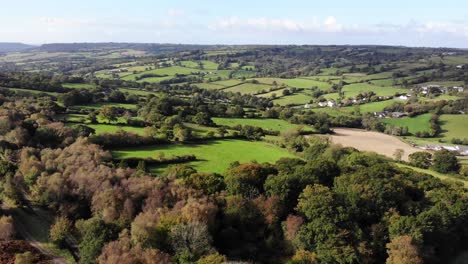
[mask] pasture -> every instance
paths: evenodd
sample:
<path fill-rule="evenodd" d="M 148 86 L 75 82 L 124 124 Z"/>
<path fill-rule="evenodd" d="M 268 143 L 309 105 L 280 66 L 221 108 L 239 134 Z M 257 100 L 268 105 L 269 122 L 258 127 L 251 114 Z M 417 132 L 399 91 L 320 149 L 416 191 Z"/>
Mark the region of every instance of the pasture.
<path fill-rule="evenodd" d="M 144 135 L 145 132 L 143 127 L 137 127 L 127 126 L 108 124 L 87 124 L 85 125 L 92 128 L 95 130 L 95 134 L 110 133 L 116 133 L 122 130 L 126 132 L 130 132 L 141 135 Z"/>
<path fill-rule="evenodd" d="M 225 89 L 224 91 L 229 92 L 237 93 L 238 92 L 242 94 L 255 94 L 259 93 L 263 91 L 267 92 L 273 86 L 264 84 L 242 83 L 244 84 L 242 84 Z"/>
<path fill-rule="evenodd" d="M 232 127 L 238 125 L 247 125 L 261 127 L 262 129 L 282 132 L 293 129 L 302 128 L 306 131 L 312 131 L 314 130 L 310 127 L 300 125 L 292 124 L 284 120 L 278 119 L 259 119 L 237 118 L 212 118 L 213 121 L 218 125 Z"/>
<path fill-rule="evenodd" d="M 449 141 L 453 138 L 468 138 L 468 115 L 464 114 L 458 115 L 441 115 L 439 119 L 442 131 L 440 135 L 443 139 Z"/>
<path fill-rule="evenodd" d="M 392 118 L 386 118 L 382 119 L 382 122 L 395 125 L 397 127 L 408 127 L 408 131 L 412 134 L 413 134 L 419 131 L 425 131 L 429 132 L 431 128 L 430 121 L 432 114 L 424 114 L 414 117 Z"/>
<path fill-rule="evenodd" d="M 166 158 L 174 156 L 188 155 L 192 154 L 196 156 L 197 160 L 189 163 L 199 171 L 204 172 L 210 172 L 223 173 L 232 162 L 238 161 L 242 163 L 249 162 L 254 160 L 261 163 L 266 162 L 274 162 L 283 157 L 296 157 L 286 150 L 265 142 L 237 140 L 235 139 L 225 139 L 223 140 L 214 140 L 208 141 L 198 144 L 193 144 L 175 145 L 177 144 L 149 146 L 134 148 L 130 148 L 113 151 L 112 154 L 115 158 L 157 158 L 160 153 L 163 153 Z M 156 166 L 156 173 L 158 171 Z"/>
<path fill-rule="evenodd" d="M 356 96 L 360 93 L 364 93 L 373 92 L 377 95 L 380 96 L 392 96 L 396 94 L 394 93 L 406 93 L 410 90 L 400 88 L 392 87 L 383 87 L 374 85 L 367 83 L 354 83 L 356 84 L 351 84 L 343 86 L 342 91 L 344 92 L 345 96 L 345 97 L 352 98 Z"/>
<path fill-rule="evenodd" d="M 273 103 L 276 104 L 283 106 L 290 105 L 303 105 L 310 102 L 312 100 L 312 96 L 302 93 L 297 93 L 295 94 L 294 94 L 286 96 L 273 100 Z"/>

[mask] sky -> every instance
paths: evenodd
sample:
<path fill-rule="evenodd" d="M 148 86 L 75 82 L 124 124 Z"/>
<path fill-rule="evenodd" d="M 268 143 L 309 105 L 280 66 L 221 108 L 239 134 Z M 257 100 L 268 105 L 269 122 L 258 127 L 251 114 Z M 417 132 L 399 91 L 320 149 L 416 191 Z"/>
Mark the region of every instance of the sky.
<path fill-rule="evenodd" d="M 468 0 L 389 0 L 385 1 L 373 0 L 319 0 L 181 0 L 0 0 L 0 42 L 22 42 L 32 44 L 82 42 L 130 42 L 153 43 L 216 44 L 323 44 L 328 45 L 357 44 L 396 45 L 424 47 L 445 47 L 468 48 Z"/>

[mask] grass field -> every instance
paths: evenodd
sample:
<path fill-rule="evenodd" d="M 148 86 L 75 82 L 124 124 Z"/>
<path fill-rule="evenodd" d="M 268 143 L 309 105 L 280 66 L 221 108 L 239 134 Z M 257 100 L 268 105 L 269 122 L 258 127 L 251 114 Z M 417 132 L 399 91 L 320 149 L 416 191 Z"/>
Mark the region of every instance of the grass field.
<path fill-rule="evenodd" d="M 255 94 L 261 92 L 262 90 L 267 91 L 273 86 L 270 85 L 262 84 L 244 83 L 239 85 L 223 90 L 227 92 L 234 92 L 234 93 L 238 92 L 242 94 Z"/>
<path fill-rule="evenodd" d="M 254 79 L 260 82 L 260 83 L 269 84 L 274 84 L 272 83 L 276 81 L 277 85 L 285 85 L 298 88 L 302 88 L 309 89 L 315 86 L 320 90 L 327 90 L 331 88 L 331 85 L 325 82 L 319 81 L 303 78 L 285 79 L 279 78 L 256 78 Z"/>
<path fill-rule="evenodd" d="M 361 113 L 370 112 L 379 112 L 384 110 L 384 108 L 392 104 L 399 101 L 397 100 L 395 100 L 391 99 L 393 100 L 388 100 L 375 102 L 364 104 L 359 105 L 360 111 Z M 355 110 L 355 106 L 350 106 L 346 107 L 340 108 L 344 111 L 350 112 Z"/>
<path fill-rule="evenodd" d="M 22 235 L 26 236 L 25 239 L 32 240 L 36 241 L 46 248 L 55 255 L 62 257 L 69 261 L 71 263 L 75 263 L 75 262 L 71 254 L 68 250 L 60 248 L 50 240 L 49 235 L 50 223 L 49 214 L 45 211 L 41 209 L 34 208 L 34 212 L 21 208 L 11 208 L 10 211 L 15 221 L 15 227 L 18 231 Z"/>
<path fill-rule="evenodd" d="M 141 135 L 145 134 L 144 133 L 144 128 L 142 127 L 122 126 L 120 125 L 104 124 L 87 124 L 85 125 L 94 129 L 96 134 L 109 133 L 115 133 L 121 130 L 128 132 L 132 132 Z"/>
<path fill-rule="evenodd" d="M 414 117 L 392 118 L 388 118 L 382 119 L 383 122 L 388 124 L 392 124 L 398 127 L 408 127 L 408 131 L 413 134 L 419 131 L 425 131 L 429 132 L 431 128 L 430 121 L 432 114 L 424 114 Z"/>
<path fill-rule="evenodd" d="M 441 126 L 442 132 L 440 135 L 443 139 L 449 141 L 453 138 L 468 138 L 468 115 L 464 114 L 465 115 L 459 114 L 461 115 L 441 115 L 439 119 Z"/>
<path fill-rule="evenodd" d="M 158 153 L 164 153 L 165 157 L 193 154 L 197 157 L 197 160 L 189 163 L 195 167 L 198 171 L 205 172 L 212 172 L 223 173 L 233 161 L 238 161 L 243 163 L 255 160 L 259 162 L 274 162 L 283 157 L 296 157 L 286 150 L 265 142 L 255 142 L 240 140 L 228 139 L 230 140 L 216 140 L 204 142 L 202 144 L 170 145 L 165 145 L 151 146 L 118 150 L 112 152 L 113 156 L 117 158 L 126 158 L 135 157 L 140 158 L 153 157 L 157 157 Z M 155 172 L 159 172 L 156 167 Z"/>
<path fill-rule="evenodd" d="M 408 90 L 400 88 L 390 87 L 383 87 L 366 83 L 358 83 L 354 84 L 346 85 L 342 88 L 343 93 L 344 91 L 345 97 L 349 98 L 354 97 L 360 93 L 369 92 L 374 92 L 376 95 L 381 96 L 392 96 L 396 93 L 406 93 L 409 91 Z"/>
<path fill-rule="evenodd" d="M 468 188 L 468 181 L 461 179 L 455 178 L 449 175 L 444 174 L 436 172 L 432 170 L 427 169 L 423 169 L 407 165 L 398 163 L 395 164 L 400 167 L 409 168 L 415 171 L 428 174 L 435 177 L 440 179 L 443 180 L 451 181 L 461 183 L 466 188 Z"/>
<path fill-rule="evenodd" d="M 200 88 L 210 90 L 216 90 L 225 88 L 226 87 L 215 83 L 210 82 L 208 83 L 196 83 L 192 84 Z"/>
<path fill-rule="evenodd" d="M 166 76 L 166 78 L 170 76 L 174 76 L 177 74 L 182 74 L 189 75 L 193 72 L 196 72 L 200 70 L 185 67 L 177 66 L 174 66 L 170 67 L 162 68 L 141 72 L 142 73 L 132 74 L 127 75 L 121 79 L 126 80 L 135 80 L 136 77 L 139 77 L 145 74 L 154 74 L 162 76 Z M 153 79 L 156 78 L 164 78 L 162 77 L 149 77 L 151 78 L 146 78 L 139 81 L 146 81 L 151 82 L 151 80 L 155 81 L 160 79 Z"/>
<path fill-rule="evenodd" d="M 260 127 L 264 129 L 282 132 L 292 129 L 296 128 L 301 127 L 300 125 L 292 124 L 284 120 L 278 119 L 258 119 L 236 118 L 212 118 L 214 122 L 218 125 L 227 126 L 232 127 L 238 125 L 248 125 Z M 305 131 L 313 131 L 312 127 L 302 126 Z"/>
<path fill-rule="evenodd" d="M 96 86 L 92 84 L 80 83 L 65 83 L 61 85 L 66 88 L 83 89 L 91 89 L 96 87 Z"/>
<path fill-rule="evenodd" d="M 92 103 L 94 104 L 80 105 L 76 105 L 71 107 L 71 109 L 99 109 L 104 106 L 108 106 L 117 108 L 132 109 L 136 108 L 136 105 L 134 104 L 113 103 L 112 103 Z"/>
<path fill-rule="evenodd" d="M 240 80 L 232 79 L 228 80 L 213 82 L 213 84 L 215 84 L 220 85 L 226 87 L 238 85 L 242 83 Z"/>
<path fill-rule="evenodd" d="M 302 93 L 297 93 L 292 95 L 286 96 L 273 100 L 273 103 L 284 106 L 287 105 L 303 105 L 307 103 L 309 103 L 312 98 L 312 97 L 306 94 Z"/>

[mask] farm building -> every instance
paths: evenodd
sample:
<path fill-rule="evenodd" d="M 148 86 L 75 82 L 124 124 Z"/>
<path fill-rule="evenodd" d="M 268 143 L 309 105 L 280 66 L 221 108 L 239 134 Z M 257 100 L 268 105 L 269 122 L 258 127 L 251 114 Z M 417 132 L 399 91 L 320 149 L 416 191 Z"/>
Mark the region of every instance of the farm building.
<path fill-rule="evenodd" d="M 374 116 L 379 118 L 383 118 L 387 117 L 388 112 L 374 112 Z"/>
<path fill-rule="evenodd" d="M 455 152 L 459 155 L 464 156 L 468 156 L 468 147 L 466 146 L 457 146 L 459 145 L 454 146 L 440 145 L 427 144 L 426 146 L 422 147 L 422 149 L 429 150 L 438 151 L 443 149 Z"/>
<path fill-rule="evenodd" d="M 407 114 L 403 112 L 393 112 L 392 111 L 391 116 L 395 118 L 400 118 L 406 116 L 407 116 Z"/>
<path fill-rule="evenodd" d="M 456 91 L 461 93 L 462 92 L 464 91 L 464 88 L 459 86 L 454 86 L 452 89 Z"/>

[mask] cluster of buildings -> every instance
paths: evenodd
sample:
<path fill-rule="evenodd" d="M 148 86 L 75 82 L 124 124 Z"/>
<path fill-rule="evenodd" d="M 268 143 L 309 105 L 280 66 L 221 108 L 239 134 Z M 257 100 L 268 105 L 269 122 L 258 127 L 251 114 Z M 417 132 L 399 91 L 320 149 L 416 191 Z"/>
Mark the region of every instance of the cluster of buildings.
<path fill-rule="evenodd" d="M 319 102 L 318 105 L 320 107 L 333 107 L 337 105 L 336 101 L 332 100 L 328 100 L 330 101 Z"/>
<path fill-rule="evenodd" d="M 373 113 L 375 117 L 380 118 L 399 118 L 407 116 L 408 114 L 404 112 L 392 112 L 385 111 L 381 112 L 375 112 Z"/>
<path fill-rule="evenodd" d="M 460 92 L 464 92 L 464 87 L 458 86 L 449 87 L 445 87 L 440 85 L 425 85 L 427 86 L 422 86 L 420 89 L 420 93 L 425 95 L 429 93 L 447 93 L 451 91 Z"/>
<path fill-rule="evenodd" d="M 455 152 L 459 155 L 464 156 L 468 156 L 468 146 L 460 146 L 456 145 L 454 146 L 442 145 L 438 145 L 428 144 L 419 148 L 426 150 L 438 151 L 443 149 Z"/>

